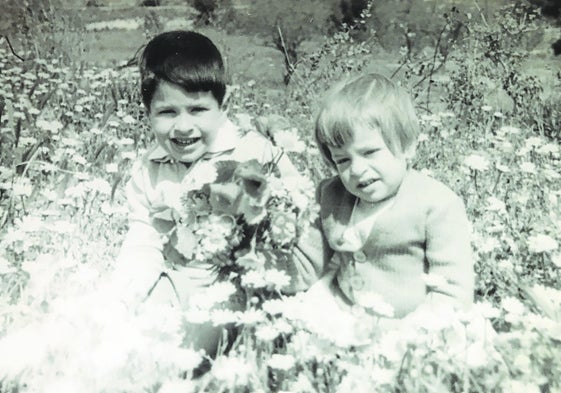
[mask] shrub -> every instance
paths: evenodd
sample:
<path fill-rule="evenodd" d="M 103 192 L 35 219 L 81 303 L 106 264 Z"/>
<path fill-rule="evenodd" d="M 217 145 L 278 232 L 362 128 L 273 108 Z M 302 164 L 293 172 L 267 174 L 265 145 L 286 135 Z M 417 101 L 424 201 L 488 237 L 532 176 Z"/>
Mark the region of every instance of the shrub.
<path fill-rule="evenodd" d="M 197 23 L 204 25 L 220 25 L 225 20 L 229 21 L 233 16 L 233 12 L 231 0 L 189 0 L 191 5 L 193 6 L 198 13 L 197 18 Z"/>
<path fill-rule="evenodd" d="M 356 19 L 360 17 L 362 12 L 367 8 L 369 4 L 369 0 L 339 0 L 333 7 L 333 13 L 331 17 L 336 27 L 343 24 L 352 25 Z"/>
<path fill-rule="evenodd" d="M 85 5 L 87 6 L 85 7 L 100 7 L 104 5 L 102 1 L 98 0 L 87 0 Z"/>
<path fill-rule="evenodd" d="M 494 23 L 486 25 L 467 20 L 464 38 L 450 60 L 450 80 L 446 84 L 448 106 L 456 111 L 476 110 L 488 104 L 496 110 L 518 116 L 523 123 L 531 126 L 537 132 L 559 140 L 560 135 L 558 130 L 560 113 L 558 102 L 560 98 L 553 86 L 559 83 L 559 79 L 540 80 L 540 71 L 533 68 L 530 51 L 541 37 L 535 33 L 541 31 L 547 24 L 538 17 L 536 10 L 520 5 L 515 4 L 506 7 L 496 14 Z"/>
<path fill-rule="evenodd" d="M 141 6 L 150 7 L 160 6 L 161 4 L 160 0 L 142 0 L 141 2 Z"/>
<path fill-rule="evenodd" d="M 199 12 L 199 18 L 206 22 L 210 21 L 216 10 L 218 2 L 218 0 L 193 0 L 193 5 L 195 9 Z"/>
<path fill-rule="evenodd" d="M 303 50 L 294 66 L 293 74 L 289 88 L 291 99 L 301 100 L 303 106 L 313 105 L 318 92 L 324 91 L 335 81 L 349 74 L 361 72 L 368 68 L 373 66 L 376 62 L 374 53 L 380 49 L 373 29 L 367 30 L 368 21 L 371 16 L 372 1 L 368 1 L 367 8 L 362 11 L 360 16 L 352 24 L 340 29 L 314 45 L 312 50 L 306 53 Z M 357 34 L 360 30 L 361 34 Z"/>
<path fill-rule="evenodd" d="M 276 0 L 264 0 L 251 3 L 248 7 L 248 12 L 238 13 L 235 23 L 235 27 L 248 34 L 256 34 L 263 37 L 273 46 L 284 54 L 286 71 L 285 80 L 288 83 L 299 58 L 299 46 L 303 41 L 326 34 L 329 30 L 332 8 L 319 0 L 289 0 L 280 2 Z"/>

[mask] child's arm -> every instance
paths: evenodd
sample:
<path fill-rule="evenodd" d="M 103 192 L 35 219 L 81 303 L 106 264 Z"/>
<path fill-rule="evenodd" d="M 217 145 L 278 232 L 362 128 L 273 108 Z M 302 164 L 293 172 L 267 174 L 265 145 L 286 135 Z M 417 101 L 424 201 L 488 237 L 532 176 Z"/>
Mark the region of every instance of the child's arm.
<path fill-rule="evenodd" d="M 146 194 L 145 179 L 145 170 L 140 163 L 133 167 L 131 178 L 125 188 L 129 211 L 129 228 L 116 261 L 114 277 L 125 286 L 124 290 L 129 291 L 135 295 L 145 295 L 163 269 L 163 243 L 158 232 L 153 226 L 150 219 L 148 198 Z"/>
<path fill-rule="evenodd" d="M 302 255 L 306 257 L 304 260 L 309 262 L 296 267 L 300 268 L 297 275 L 290 275 L 299 279 L 293 279 L 293 291 L 301 291 L 307 289 L 322 278 L 329 275 L 333 276 L 339 266 L 332 262 L 333 251 L 330 247 L 324 234 L 322 228 L 321 219 L 319 216 L 302 236 L 297 245 L 295 252 L 295 259 Z M 315 198 L 315 203 L 319 204 L 321 200 L 321 194 L 326 181 L 325 179 L 316 189 Z"/>
<path fill-rule="evenodd" d="M 328 259 L 328 247 L 321 230 L 319 218 L 303 232 L 294 250 L 292 259 L 293 265 L 289 267 L 289 273 L 291 277 L 292 284 L 290 290 L 292 292 L 302 291 L 307 289 L 321 278 L 324 272 L 326 263 Z M 280 159 L 278 165 L 282 178 L 300 178 L 301 176 L 286 154 L 283 154 Z M 317 199 L 314 203 L 318 203 Z"/>
<path fill-rule="evenodd" d="M 277 268 L 287 273 L 291 278 L 291 285 L 285 292 L 292 293 L 305 290 L 317 281 L 323 274 L 326 249 L 324 240 L 318 222 L 315 222 L 304 231 L 293 251 L 292 255 L 284 266 L 277 266 Z M 286 153 L 271 143 L 266 137 L 259 133 L 252 132 L 244 136 L 245 140 L 239 152 L 239 159 L 257 158 L 261 163 L 276 162 L 280 176 L 290 184 L 301 184 L 302 176 L 291 161 Z"/>
<path fill-rule="evenodd" d="M 306 290 L 320 279 L 324 273 L 326 261 L 328 260 L 327 253 L 328 248 L 320 230 L 318 225 L 315 223 L 307 228 L 300 238 L 293 251 L 292 260 L 292 264 L 287 267 L 287 272 L 291 278 L 291 284 L 290 289 L 286 291 L 291 293 Z"/>
<path fill-rule="evenodd" d="M 430 302 L 449 302 L 453 300 L 457 305 L 468 306 L 473 302 L 474 286 L 474 276 L 472 250 L 470 241 L 471 237 L 471 226 L 468 220 L 462 200 L 454 194 L 447 202 L 439 204 L 428 213 L 427 224 L 426 256 L 428 264 L 428 275 L 429 298 Z"/>
<path fill-rule="evenodd" d="M 311 225 L 305 229 L 293 251 L 292 262 L 287 268 L 287 272 L 291 277 L 291 284 L 290 289 L 286 292 L 296 292 L 305 290 L 319 280 L 323 273 L 327 257 L 327 244 L 320 229 L 319 218 Z M 302 176 L 288 157 L 286 153 L 281 153 L 280 157 L 277 164 L 280 174 L 283 179 L 295 179 L 302 178 Z M 273 147 L 273 156 L 276 156 L 282 151 Z"/>

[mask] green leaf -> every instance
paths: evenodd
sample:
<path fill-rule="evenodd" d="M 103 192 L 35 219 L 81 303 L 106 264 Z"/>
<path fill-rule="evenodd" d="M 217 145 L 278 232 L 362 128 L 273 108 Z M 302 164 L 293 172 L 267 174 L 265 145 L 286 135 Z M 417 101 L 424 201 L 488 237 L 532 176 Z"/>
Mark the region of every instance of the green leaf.
<path fill-rule="evenodd" d="M 154 212 L 151 215 L 153 219 L 155 219 L 174 222 L 174 214 L 171 208 L 168 208 L 163 210 Z"/>
<path fill-rule="evenodd" d="M 232 180 L 235 172 L 238 167 L 241 163 L 239 161 L 231 160 L 225 160 L 223 161 L 218 161 L 214 164 L 216 168 L 217 174 L 217 178 L 214 183 L 226 183 Z"/>
<path fill-rule="evenodd" d="M 239 182 L 245 194 L 246 194 L 260 203 L 266 198 L 268 188 L 267 179 L 264 174 L 262 165 L 255 160 L 251 160 L 240 165 L 236 171 L 235 175 Z"/>
<path fill-rule="evenodd" d="M 155 212 L 151 214 L 152 225 L 161 233 L 169 233 L 174 227 L 176 222 L 175 218 L 176 214 L 171 207 L 163 210 Z"/>
<path fill-rule="evenodd" d="M 232 183 L 228 183 L 224 184 L 210 184 L 210 203 L 212 208 L 215 213 L 222 213 L 234 216 L 239 215 L 239 201 L 242 191 L 239 185 Z"/>
<path fill-rule="evenodd" d="M 266 216 L 267 211 L 264 206 L 264 203 L 256 203 L 256 200 L 245 195 L 240 199 L 240 202 L 238 208 L 239 213 L 243 215 L 248 224 L 253 225 L 258 223 L 263 220 Z"/>
<path fill-rule="evenodd" d="M 186 258 L 190 260 L 193 256 L 194 250 L 197 244 L 197 238 L 193 232 L 188 228 L 184 226 L 179 226 L 176 228 L 175 235 L 170 240 L 172 244 L 178 252 Z"/>

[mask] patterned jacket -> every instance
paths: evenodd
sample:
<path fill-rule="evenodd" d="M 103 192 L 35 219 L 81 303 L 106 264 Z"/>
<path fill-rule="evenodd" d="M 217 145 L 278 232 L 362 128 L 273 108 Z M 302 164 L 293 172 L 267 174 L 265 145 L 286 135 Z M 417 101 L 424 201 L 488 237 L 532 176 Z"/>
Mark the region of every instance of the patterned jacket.
<path fill-rule="evenodd" d="M 185 266 L 175 266 L 169 262 L 174 259 L 174 250 L 166 246 L 166 234 L 171 228 L 172 222 L 167 227 L 153 218 L 155 213 L 180 205 L 181 185 L 188 176 L 201 176 L 198 170 L 201 162 L 232 159 L 241 161 L 255 159 L 263 163 L 272 161 L 279 152 L 267 138 L 253 130 L 244 134 L 231 122 L 227 121 L 219 131 L 217 141 L 201 159 L 189 166 L 173 159 L 159 146 L 154 148 L 135 164 L 125 190 L 129 206 L 129 228 L 117 259 L 117 275 L 130 277 L 125 285 L 131 286 L 130 290 L 145 294 L 161 272 L 165 272 L 171 277 L 180 293 L 181 300 L 185 300 L 202 287 L 208 286 L 215 279 L 207 263 L 191 263 Z M 318 279 L 322 272 L 324 259 L 321 234 L 318 227 L 312 227 L 301 239 L 294 252 L 293 264 L 279 268 L 290 274 L 292 282 L 289 291 L 297 291 L 306 289 Z M 300 176 L 285 154 L 284 154 L 277 164 L 282 176 Z"/>

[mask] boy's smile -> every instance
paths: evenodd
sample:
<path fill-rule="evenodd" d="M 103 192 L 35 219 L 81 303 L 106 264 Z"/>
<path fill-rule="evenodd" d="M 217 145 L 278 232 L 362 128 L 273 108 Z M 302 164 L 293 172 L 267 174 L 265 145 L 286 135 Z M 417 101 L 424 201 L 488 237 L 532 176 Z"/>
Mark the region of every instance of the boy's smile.
<path fill-rule="evenodd" d="M 199 138 L 171 138 L 172 143 L 173 143 L 177 145 L 182 148 L 189 146 L 199 141 L 201 139 Z"/>
<path fill-rule="evenodd" d="M 225 113 L 211 92 L 189 92 L 180 86 L 164 81 L 160 81 L 152 99 L 149 112 L 149 117 L 152 129 L 158 142 L 173 158 L 182 162 L 194 162 L 202 157 L 213 143 L 220 128 L 226 120 Z"/>
<path fill-rule="evenodd" d="M 407 154 L 401 153 L 394 154 L 389 150 L 379 131 L 361 127 L 353 131 L 353 139 L 340 147 L 329 147 L 330 152 L 341 180 L 348 191 L 365 202 L 375 203 L 384 201 L 396 194 L 407 172 Z"/>

